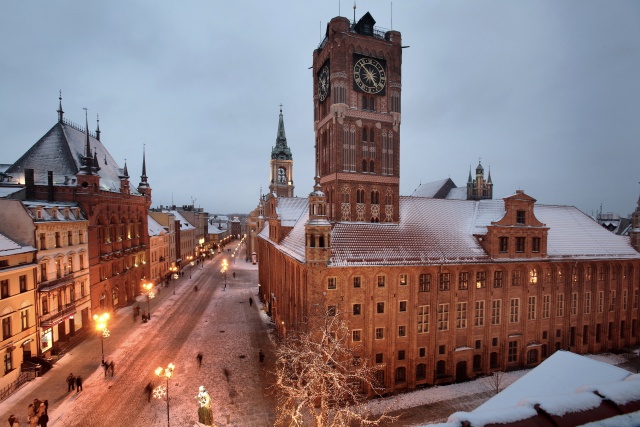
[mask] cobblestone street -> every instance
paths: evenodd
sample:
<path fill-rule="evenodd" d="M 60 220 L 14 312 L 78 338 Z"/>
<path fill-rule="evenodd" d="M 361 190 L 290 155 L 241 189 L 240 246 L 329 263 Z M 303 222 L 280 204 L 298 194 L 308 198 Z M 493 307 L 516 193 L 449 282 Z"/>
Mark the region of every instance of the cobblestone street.
<path fill-rule="evenodd" d="M 93 333 L 56 363 L 51 371 L 25 386 L 2 404 L 1 419 L 5 420 L 13 413 L 25 424 L 28 404 L 36 398 L 49 400 L 50 426 L 58 427 L 75 426 L 161 426 L 167 424 L 167 401 L 153 398 L 148 403 L 144 388 L 150 380 L 155 387 L 165 383 L 154 376 L 154 370 L 159 366 L 165 367 L 172 362 L 177 366 L 169 382 L 171 426 L 196 426 L 198 405 L 195 399 L 199 386 L 204 385 L 212 396 L 215 426 L 267 426 L 273 424 L 273 404 L 266 390 L 266 375 L 272 351 L 267 325 L 260 318 L 261 306 L 257 298 L 257 266 L 241 261 L 231 264 L 224 289 L 225 277 L 220 271 L 221 260 L 228 257 L 223 253 L 202 264 L 186 267 L 184 276 L 161 289 L 157 298 L 150 300 L 152 318 L 148 323 L 133 322 L 132 306 L 118 311 L 108 325 L 111 336 L 104 339 L 105 360 L 115 362 L 115 376 L 106 377 L 100 363 L 100 341 Z M 84 391 L 68 393 L 65 378 L 71 372 L 84 378 Z M 261 366 L 258 359 L 259 349 L 267 354 L 266 366 Z M 141 310 L 147 310 L 146 297 L 139 297 Z M 203 353 L 202 367 L 198 367 L 196 354 Z M 255 304 L 248 304 L 251 296 Z"/>

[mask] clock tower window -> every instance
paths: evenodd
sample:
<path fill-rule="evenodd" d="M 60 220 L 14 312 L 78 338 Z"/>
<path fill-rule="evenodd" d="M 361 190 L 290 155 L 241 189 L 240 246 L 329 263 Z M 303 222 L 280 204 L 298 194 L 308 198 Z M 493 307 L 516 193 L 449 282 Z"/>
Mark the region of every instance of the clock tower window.
<path fill-rule="evenodd" d="M 376 111 L 375 108 L 375 98 L 372 96 L 363 95 L 362 98 L 362 102 L 361 109 L 365 111 Z"/>

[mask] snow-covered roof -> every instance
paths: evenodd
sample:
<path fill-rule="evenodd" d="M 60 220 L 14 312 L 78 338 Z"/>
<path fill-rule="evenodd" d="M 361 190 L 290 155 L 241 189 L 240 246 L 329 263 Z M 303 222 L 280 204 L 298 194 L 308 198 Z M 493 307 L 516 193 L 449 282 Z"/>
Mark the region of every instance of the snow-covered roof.
<path fill-rule="evenodd" d="M 35 251 L 36 249 L 31 246 L 23 246 L 10 239 L 3 234 L 0 233 L 0 257 L 8 256 L 18 254 Z"/>
<path fill-rule="evenodd" d="M 467 188 L 465 187 L 455 187 L 457 188 L 452 188 L 449 192 L 446 197 L 447 199 L 462 200 L 466 200 L 467 198 Z"/>
<path fill-rule="evenodd" d="M 308 209 L 308 198 L 286 197 L 277 198 L 277 203 L 276 212 L 280 219 L 282 227 L 292 227 L 297 223 L 304 211 Z"/>
<path fill-rule="evenodd" d="M 6 187 L 0 187 L 0 198 L 5 198 L 23 189 L 22 185 L 21 187 L 15 186 L 8 186 Z"/>
<path fill-rule="evenodd" d="M 525 399 L 547 398 L 550 406 L 553 399 L 548 399 L 550 395 L 561 395 L 574 394 L 586 386 L 592 387 L 598 385 L 621 381 L 628 377 L 630 373 L 624 369 L 587 357 L 566 351 L 556 351 L 539 365 L 473 411 L 475 413 L 504 408 L 509 408 L 519 405 Z M 640 381 L 635 385 L 640 388 Z"/>
<path fill-rule="evenodd" d="M 180 224 L 180 230 L 191 230 L 196 228 L 180 214 L 180 212 L 176 210 L 171 210 L 167 211 L 162 211 L 164 212 L 173 214 L 175 218 L 175 220 L 179 220 Z"/>
<path fill-rule="evenodd" d="M 376 265 L 408 265 L 476 263 L 492 261 L 477 239 L 477 235 L 486 234 L 487 226 L 505 216 L 504 200 L 455 200 L 414 197 L 400 197 L 400 223 L 337 222 L 333 227 L 331 241 L 331 264 L 335 266 Z M 628 237 L 613 235 L 575 207 L 548 205 L 535 205 L 535 216 L 548 227 L 547 252 L 549 260 L 578 259 L 639 259 L 640 255 L 630 244 Z M 284 225 L 289 225 L 297 217 L 292 230 L 277 247 L 304 262 L 304 225 L 308 218 L 306 198 L 295 198 L 295 202 L 284 204 L 279 212 Z M 263 238 L 268 239 L 268 228 L 259 233 Z M 279 198 L 278 205 L 287 198 Z"/>
<path fill-rule="evenodd" d="M 47 185 L 47 171 L 54 171 L 54 185 L 76 185 L 72 182 L 82 165 L 82 158 L 85 154 L 86 140 L 86 133 L 75 126 L 65 123 L 58 122 L 18 160 L 6 171 L 17 179 L 19 176 L 22 183 L 24 179 L 24 168 L 34 169 L 35 184 Z M 100 188 L 107 191 L 120 192 L 120 177 L 122 170 L 101 142 L 90 134 L 89 141 L 92 152 L 96 154 L 100 169 L 97 173 L 100 177 Z M 138 194 L 133 184 L 130 189 L 132 194 Z"/>
<path fill-rule="evenodd" d="M 148 216 L 148 233 L 150 237 L 157 236 L 167 233 L 164 227 L 157 222 L 154 218 L 149 215 Z"/>
<path fill-rule="evenodd" d="M 38 222 L 43 221 L 86 221 L 84 214 L 78 203 L 72 202 L 64 202 L 30 201 L 22 201 L 22 203 L 25 207 L 31 218 Z M 37 214 L 38 208 L 40 208 L 40 218 Z"/>
<path fill-rule="evenodd" d="M 435 198 L 437 195 L 450 180 L 450 178 L 444 179 L 422 184 L 422 182 L 411 195 L 413 197 L 418 197 Z M 453 184 L 452 180 L 450 184 Z"/>

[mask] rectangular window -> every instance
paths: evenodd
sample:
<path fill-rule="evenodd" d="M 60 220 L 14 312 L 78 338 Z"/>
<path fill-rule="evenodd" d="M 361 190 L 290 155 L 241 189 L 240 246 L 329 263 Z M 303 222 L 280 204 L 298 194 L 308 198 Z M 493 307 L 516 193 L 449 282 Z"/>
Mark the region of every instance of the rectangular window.
<path fill-rule="evenodd" d="M 375 357 L 376 363 L 381 364 L 379 363 L 383 363 L 383 353 L 376 353 Z"/>
<path fill-rule="evenodd" d="M 399 311 L 402 312 L 406 312 L 407 310 L 407 301 L 400 301 L 399 304 Z"/>
<path fill-rule="evenodd" d="M 578 314 L 578 293 L 572 293 L 571 298 L 571 314 L 574 315 L 574 316 Z"/>
<path fill-rule="evenodd" d="M 375 329 L 375 339 L 383 339 L 384 337 L 384 328 L 380 327 L 376 328 Z"/>
<path fill-rule="evenodd" d="M 516 237 L 516 252 L 519 253 L 523 253 L 525 248 L 525 237 Z"/>
<path fill-rule="evenodd" d="M 467 302 L 458 302 L 456 308 L 456 327 L 459 329 L 466 328 L 467 326 Z"/>
<path fill-rule="evenodd" d="M 609 311 L 611 312 L 615 310 L 616 298 L 616 290 L 610 290 L 610 298 Z"/>
<path fill-rule="evenodd" d="M 535 320 L 536 318 L 536 296 L 529 296 L 528 299 L 528 307 L 527 320 Z"/>
<path fill-rule="evenodd" d="M 468 272 L 460 272 L 459 275 L 459 289 L 462 290 L 467 290 L 468 288 L 469 275 Z"/>
<path fill-rule="evenodd" d="M 516 213 L 516 223 L 519 225 L 524 225 L 525 223 L 525 211 L 519 210 L 517 210 Z"/>
<path fill-rule="evenodd" d="M 361 277 L 359 276 L 357 276 L 353 278 L 353 287 L 356 288 L 361 288 Z"/>
<path fill-rule="evenodd" d="M 420 274 L 419 277 L 419 292 L 430 292 L 431 274 Z"/>
<path fill-rule="evenodd" d="M 398 353 L 398 360 L 405 360 L 405 351 L 403 350 L 399 350 Z"/>
<path fill-rule="evenodd" d="M 402 325 L 398 326 L 398 336 L 401 337 L 405 337 L 406 335 L 406 327 L 405 325 Z"/>
<path fill-rule="evenodd" d="M 533 237 L 532 240 L 532 252 L 535 253 L 539 253 L 541 248 L 541 239 L 538 237 Z"/>
<path fill-rule="evenodd" d="M 440 273 L 439 278 L 439 290 L 441 291 L 445 291 L 449 290 L 450 284 L 450 274 L 448 273 Z"/>
<path fill-rule="evenodd" d="M 360 342 L 361 340 L 361 330 L 353 330 L 352 333 L 352 341 L 356 342 Z"/>
<path fill-rule="evenodd" d="M 403 286 L 408 284 L 408 275 L 406 274 L 401 274 L 399 277 L 399 283 L 402 287 Z"/>
<path fill-rule="evenodd" d="M 13 352 L 6 352 L 4 356 L 4 372 L 7 373 L 13 370 L 12 356 Z"/>
<path fill-rule="evenodd" d="M 475 304 L 475 309 L 474 326 L 475 326 L 479 327 L 484 326 L 484 319 L 485 303 L 482 299 L 482 301 L 476 301 Z"/>
<path fill-rule="evenodd" d="M 385 277 L 384 275 L 380 275 L 378 276 L 377 277 L 377 286 L 380 287 L 385 287 Z"/>
<path fill-rule="evenodd" d="M 68 239 L 68 245 L 71 246 L 73 245 L 73 236 L 72 231 L 68 231 L 67 235 Z"/>
<path fill-rule="evenodd" d="M 377 305 L 376 312 L 379 314 L 383 314 L 384 312 L 384 307 L 385 303 L 383 302 L 378 302 Z"/>
<path fill-rule="evenodd" d="M 330 316 L 335 316 L 336 314 L 336 306 L 334 305 L 330 305 L 332 306 L 328 306 L 327 311 L 327 315 Z"/>
<path fill-rule="evenodd" d="M 353 307 L 353 315 L 360 315 L 361 313 L 361 304 L 353 304 L 352 309 Z"/>
<path fill-rule="evenodd" d="M 418 307 L 418 333 L 427 333 L 429 328 L 429 305 L 423 305 Z"/>
<path fill-rule="evenodd" d="M 438 326 L 438 330 L 443 331 L 449 329 L 449 304 L 439 304 L 438 307 L 437 320 Z"/>
<path fill-rule="evenodd" d="M 327 289 L 331 290 L 335 290 L 337 287 L 337 278 L 335 277 L 329 277 L 328 280 L 327 285 Z"/>
<path fill-rule="evenodd" d="M 623 310 L 627 310 L 628 306 L 628 293 L 627 289 L 624 289 L 623 292 L 622 305 Z"/>
<path fill-rule="evenodd" d="M 6 317 L 2 319 L 3 340 L 6 340 L 11 338 L 11 317 Z"/>
<path fill-rule="evenodd" d="M 476 274 L 476 287 L 477 289 L 481 289 L 486 287 L 486 272 L 484 271 L 478 271 Z"/>
<path fill-rule="evenodd" d="M 508 252 L 508 242 L 509 238 L 507 237 L 499 237 L 499 251 L 500 253 L 504 253 Z"/>
<path fill-rule="evenodd" d="M 424 347 L 420 347 L 419 350 L 419 357 L 426 357 L 426 348 Z"/>
<path fill-rule="evenodd" d="M 514 298 L 510 299 L 510 323 L 518 323 L 519 321 L 519 298 Z"/>
<path fill-rule="evenodd" d="M 6 279 L 0 281 L 0 298 L 8 298 L 9 296 L 9 283 L 8 279 Z"/>
<path fill-rule="evenodd" d="M 584 313 L 585 315 L 589 315 L 590 314 L 591 302 L 591 292 L 585 292 L 584 297 Z"/>
<path fill-rule="evenodd" d="M 503 285 L 503 272 L 501 271 L 495 271 L 494 274 L 494 285 L 493 283 L 494 288 L 501 288 Z"/>
<path fill-rule="evenodd" d="M 517 341 L 510 341 L 508 344 L 508 362 L 513 363 L 513 362 L 517 362 L 518 356 L 518 348 Z"/>
<path fill-rule="evenodd" d="M 28 310 L 24 310 L 22 311 L 21 312 L 21 326 L 23 331 L 28 329 L 29 327 L 29 323 L 28 319 L 29 315 L 29 311 Z"/>
<path fill-rule="evenodd" d="M 596 330 L 595 339 L 596 343 L 600 343 L 601 341 L 601 324 L 596 324 Z"/>
<path fill-rule="evenodd" d="M 499 325 L 501 322 L 501 300 L 497 299 L 499 300 L 492 300 L 492 304 L 491 323 L 493 325 Z"/>
<path fill-rule="evenodd" d="M 27 290 L 27 277 L 28 276 L 24 275 L 19 276 L 20 293 L 26 292 Z"/>
<path fill-rule="evenodd" d="M 532 268 L 529 272 L 529 283 L 530 285 L 534 285 L 537 284 L 538 280 L 538 271 L 536 268 Z"/>
<path fill-rule="evenodd" d="M 561 318 L 564 314 L 564 294 L 558 294 L 557 297 L 556 312 L 556 316 Z"/>
<path fill-rule="evenodd" d="M 634 289 L 633 298 L 633 307 L 634 309 L 638 309 L 640 293 L 638 289 Z"/>
<path fill-rule="evenodd" d="M 599 291 L 598 294 L 598 303 L 597 309 L 598 313 L 602 313 L 603 312 L 604 302 L 604 291 Z"/>
<path fill-rule="evenodd" d="M 522 270 L 518 269 L 512 271 L 512 286 L 521 286 L 523 283 L 522 274 Z"/>

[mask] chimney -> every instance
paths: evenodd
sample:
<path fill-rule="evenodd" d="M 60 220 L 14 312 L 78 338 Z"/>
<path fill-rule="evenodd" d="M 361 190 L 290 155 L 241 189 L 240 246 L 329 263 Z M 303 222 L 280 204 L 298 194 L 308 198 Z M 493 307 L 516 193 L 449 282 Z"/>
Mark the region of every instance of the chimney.
<path fill-rule="evenodd" d="M 34 169 L 26 169 L 24 170 L 25 176 L 26 198 L 26 200 L 32 200 L 35 198 L 34 195 Z"/>
<path fill-rule="evenodd" d="M 54 200 L 53 178 L 53 171 L 48 171 L 47 191 L 48 197 L 48 201 L 51 202 Z"/>

